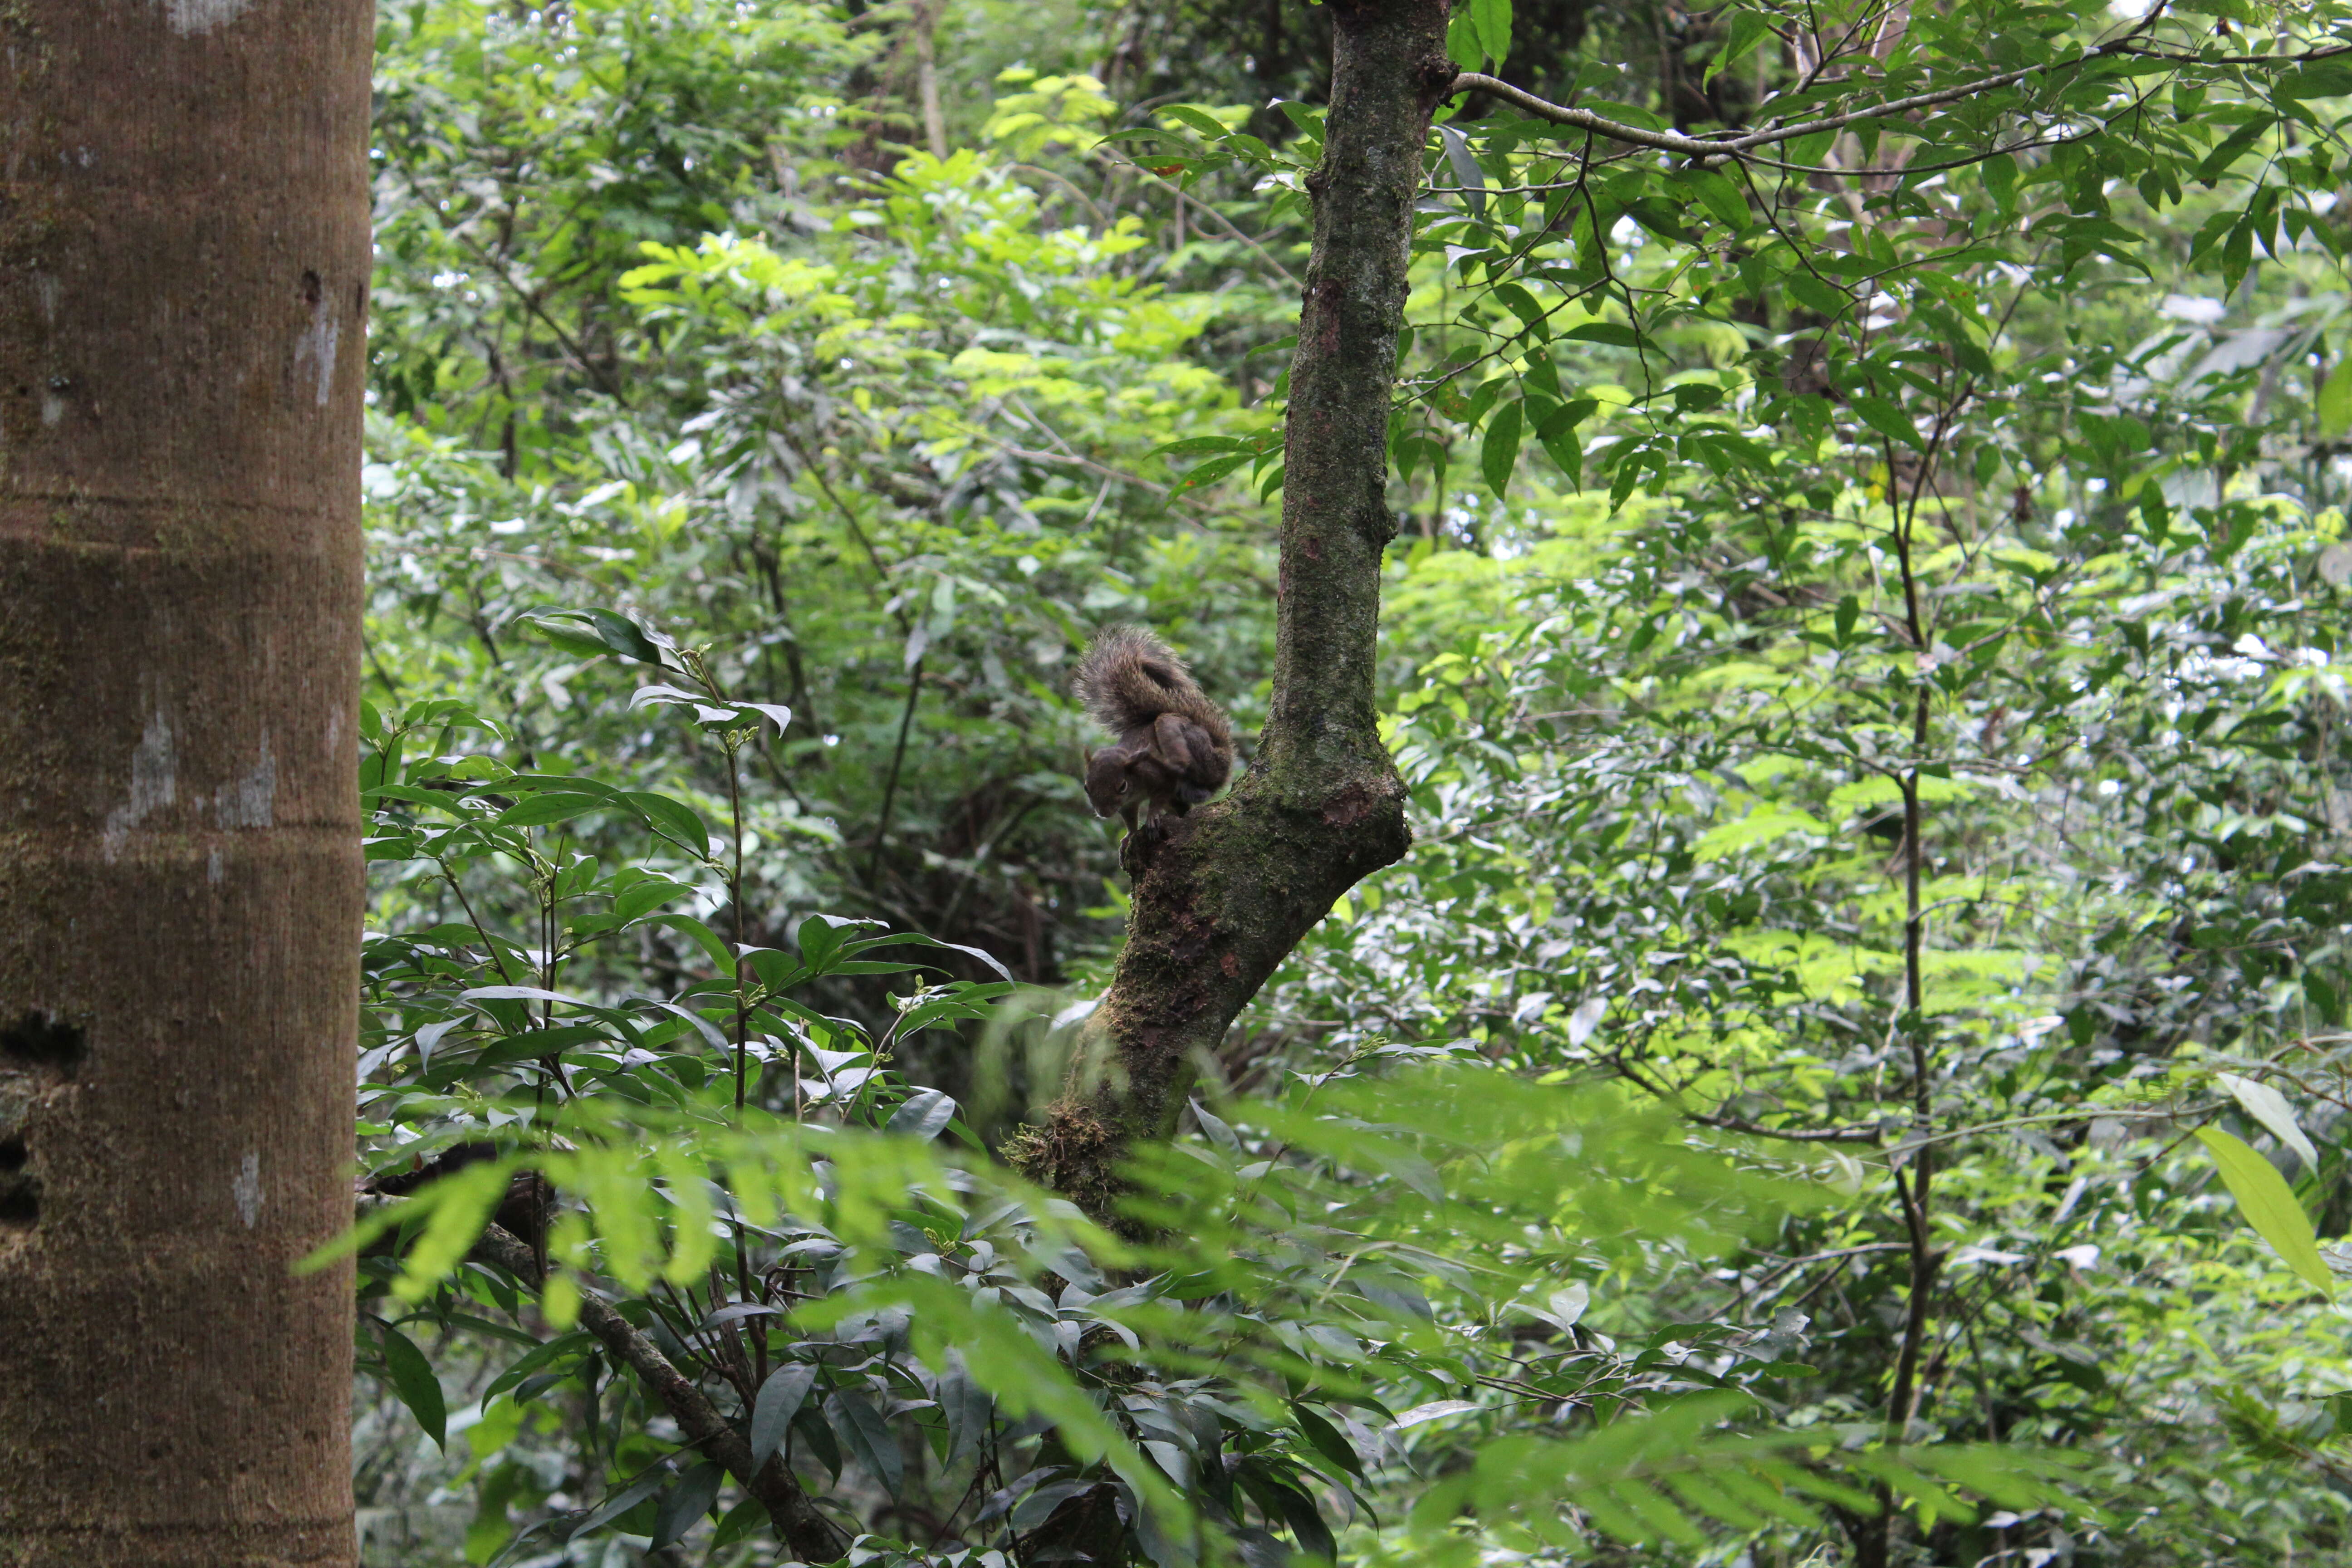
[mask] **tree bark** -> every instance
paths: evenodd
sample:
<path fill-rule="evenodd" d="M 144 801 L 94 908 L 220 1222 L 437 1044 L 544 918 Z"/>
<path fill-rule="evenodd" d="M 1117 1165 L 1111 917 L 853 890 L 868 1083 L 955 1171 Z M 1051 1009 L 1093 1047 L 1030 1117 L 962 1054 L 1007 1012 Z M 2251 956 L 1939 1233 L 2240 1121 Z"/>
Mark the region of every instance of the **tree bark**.
<path fill-rule="evenodd" d="M 296 1279 L 290 1263 L 348 1226 L 362 876 L 355 782 L 361 569 L 359 475 L 370 246 L 366 145 L 373 7 L 362 0 L 16 0 L 0 20 L 0 1564 L 348 1564 L 355 1559 L 348 1454 L 352 1300 L 349 1265 Z"/>
<path fill-rule="evenodd" d="M 937 22 L 946 0 L 918 0 L 912 24 L 917 62 L 917 88 L 928 149 L 934 158 L 945 160 L 949 152 L 935 54 Z"/>
<path fill-rule="evenodd" d="M 1276 669 L 1271 713 L 1251 769 L 1229 799 L 1171 824 L 1164 839 L 1129 841 L 1135 884 L 1128 944 L 1076 1054 L 1070 1082 L 1042 1124 L 1019 1134 L 1005 1152 L 1020 1169 L 1105 1218 L 1116 1209 L 1120 1154 L 1132 1141 L 1170 1133 L 1201 1058 L 1213 1051 L 1240 1010 L 1343 891 L 1406 852 L 1405 790 L 1378 731 L 1374 674 L 1381 553 L 1397 529 L 1386 503 L 1388 416 L 1407 279 L 1412 216 L 1431 115 L 1456 74 L 1444 51 L 1445 0 L 1336 0 L 1333 79 L 1324 162 L 1309 179 L 1316 217 L 1288 405 Z"/>

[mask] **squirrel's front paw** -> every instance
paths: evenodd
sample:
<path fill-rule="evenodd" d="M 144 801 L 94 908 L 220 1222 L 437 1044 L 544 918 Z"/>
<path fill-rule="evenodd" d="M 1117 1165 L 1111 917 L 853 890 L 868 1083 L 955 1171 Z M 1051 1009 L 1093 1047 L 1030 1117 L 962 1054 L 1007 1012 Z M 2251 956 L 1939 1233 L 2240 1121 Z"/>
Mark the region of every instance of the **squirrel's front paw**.
<path fill-rule="evenodd" d="M 1121 867 L 1132 876 L 1139 876 L 1151 860 L 1160 847 L 1168 838 L 1168 830 L 1164 821 L 1151 817 L 1131 830 L 1122 841 L 1120 848 Z"/>

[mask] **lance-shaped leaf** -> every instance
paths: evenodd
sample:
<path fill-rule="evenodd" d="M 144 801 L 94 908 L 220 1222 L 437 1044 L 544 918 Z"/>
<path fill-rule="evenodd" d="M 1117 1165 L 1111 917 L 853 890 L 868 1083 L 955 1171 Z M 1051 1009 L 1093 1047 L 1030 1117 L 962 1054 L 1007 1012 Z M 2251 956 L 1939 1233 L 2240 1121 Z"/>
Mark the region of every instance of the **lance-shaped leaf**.
<path fill-rule="evenodd" d="M 2320 1254 L 2311 1221 L 2273 1164 L 2242 1141 L 2216 1127 L 2198 1129 L 2197 1137 L 2208 1149 L 2245 1219 L 2298 1276 L 2326 1294 L 2333 1295 L 2334 1279 Z"/>
<path fill-rule="evenodd" d="M 813 1363 L 794 1362 L 778 1367 L 761 1386 L 755 1400 L 750 1435 L 753 1465 L 761 1465 L 781 1447 L 794 1415 L 799 1412 L 815 1379 L 816 1368 Z"/>

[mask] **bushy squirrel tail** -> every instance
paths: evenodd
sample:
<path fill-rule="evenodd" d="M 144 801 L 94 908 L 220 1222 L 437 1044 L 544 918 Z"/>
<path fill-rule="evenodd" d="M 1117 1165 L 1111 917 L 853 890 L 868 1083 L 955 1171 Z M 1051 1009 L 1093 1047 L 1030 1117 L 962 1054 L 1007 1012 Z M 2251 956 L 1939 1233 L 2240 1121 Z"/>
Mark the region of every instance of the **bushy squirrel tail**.
<path fill-rule="evenodd" d="M 1139 728 L 1150 725 L 1163 713 L 1175 712 L 1202 726 L 1221 748 L 1230 745 L 1230 727 L 1222 711 L 1207 700 L 1185 667 L 1161 639 L 1147 629 L 1130 626 L 1113 626 L 1099 630 L 1078 667 L 1074 686 L 1077 696 L 1092 716 L 1115 736 L 1122 737 Z"/>

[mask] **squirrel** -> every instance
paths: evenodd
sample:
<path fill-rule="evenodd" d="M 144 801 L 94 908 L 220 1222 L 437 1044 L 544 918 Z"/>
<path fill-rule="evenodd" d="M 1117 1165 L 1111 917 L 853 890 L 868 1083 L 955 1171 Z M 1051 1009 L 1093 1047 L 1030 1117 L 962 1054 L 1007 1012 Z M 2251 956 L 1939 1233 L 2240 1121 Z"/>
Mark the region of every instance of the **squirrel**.
<path fill-rule="evenodd" d="M 1158 637 L 1141 628 L 1123 626 L 1102 628 L 1079 664 L 1075 681 L 1076 695 L 1091 715 L 1118 739 L 1112 746 L 1086 754 L 1085 785 L 1091 806 L 1098 816 L 1120 816 L 1132 831 L 1141 820 L 1155 828 L 1165 815 L 1184 816 L 1226 784 L 1234 753 L 1231 727 L 1225 714 L 1206 698 L 1185 667 Z"/>

